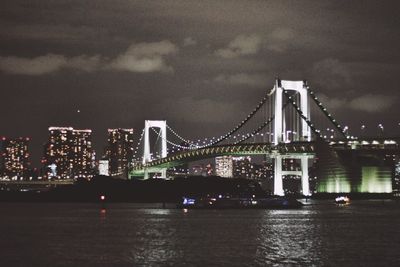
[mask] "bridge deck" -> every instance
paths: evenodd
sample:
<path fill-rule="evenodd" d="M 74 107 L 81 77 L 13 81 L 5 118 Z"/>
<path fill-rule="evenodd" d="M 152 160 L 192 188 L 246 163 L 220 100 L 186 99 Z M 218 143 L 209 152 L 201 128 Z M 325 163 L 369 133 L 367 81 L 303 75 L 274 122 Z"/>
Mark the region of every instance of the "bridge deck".
<path fill-rule="evenodd" d="M 281 144 L 277 146 L 270 143 L 240 144 L 234 144 L 214 146 L 172 154 L 167 157 L 150 162 L 145 165 L 141 164 L 135 166 L 130 176 L 138 176 L 144 173 L 145 169 L 149 171 L 158 171 L 162 169 L 178 166 L 186 162 L 194 161 L 204 159 L 211 158 L 219 156 L 228 155 L 244 156 L 245 155 L 264 155 L 268 154 L 271 155 L 278 154 L 282 155 L 287 154 L 314 154 L 314 142 L 292 142 L 294 143 Z"/>
<path fill-rule="evenodd" d="M 143 174 L 145 170 L 152 172 L 152 171 L 156 172 L 166 168 L 169 168 L 181 165 L 187 162 L 227 155 L 243 156 L 246 155 L 270 155 L 273 157 L 274 154 L 285 155 L 307 154 L 311 155 L 315 154 L 315 147 L 318 143 L 314 141 L 310 142 L 302 142 L 282 143 L 276 146 L 270 143 L 240 144 L 233 144 L 214 146 L 194 150 L 184 151 L 170 155 L 164 158 L 155 160 L 144 165 L 142 164 L 135 166 L 129 176 L 139 176 Z M 368 150 L 372 151 L 383 150 L 394 153 L 400 153 L 400 138 L 372 138 L 367 140 L 349 140 L 333 141 L 328 144 L 335 150 Z"/>

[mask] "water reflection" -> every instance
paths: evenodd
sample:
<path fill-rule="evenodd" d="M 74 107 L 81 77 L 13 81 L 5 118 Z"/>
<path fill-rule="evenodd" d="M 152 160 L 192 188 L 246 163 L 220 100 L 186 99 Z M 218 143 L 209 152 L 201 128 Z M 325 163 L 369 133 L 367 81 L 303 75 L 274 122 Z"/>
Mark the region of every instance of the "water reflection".
<path fill-rule="evenodd" d="M 133 237 L 134 241 L 133 245 L 128 256 L 128 260 L 133 263 L 139 265 L 155 265 L 167 262 L 176 262 L 176 260 L 182 257 L 182 253 L 176 246 L 176 236 L 177 230 L 176 225 L 170 221 L 175 217 L 168 216 L 172 213 L 170 209 L 143 209 L 139 215 L 142 219 L 141 225 L 137 224 L 134 226 L 137 227 Z"/>
<path fill-rule="evenodd" d="M 136 265 L 158 265 L 166 262 L 180 265 L 185 264 L 192 265 L 201 261 L 205 264 L 243 266 L 243 265 L 258 266 L 272 265 L 276 263 L 285 264 L 298 264 L 311 265 L 316 264 L 320 261 L 319 250 L 320 243 L 317 224 L 313 221 L 318 212 L 307 208 L 302 210 L 192 210 L 186 211 L 171 209 L 142 209 L 136 218 L 142 218 L 135 225 L 136 229 L 134 235 L 130 237 L 131 249 L 127 259 Z"/>
<path fill-rule="evenodd" d="M 0 228 L 8 230 L 0 233 L 0 246 L 2 250 L 0 266 L 161 266 L 169 265 L 176 266 L 269 266 L 273 265 L 334 266 L 399 266 L 398 248 L 400 233 L 400 202 L 352 202 L 348 207 L 337 207 L 330 201 L 319 201 L 300 210 L 191 210 L 165 209 L 145 208 L 130 204 L 109 204 L 106 211 L 100 211 L 98 204 L 40 204 L 30 205 L 25 203 L 11 204 L 1 203 L 0 208 L 1 219 Z"/>
<path fill-rule="evenodd" d="M 311 210 L 306 209 L 304 210 L 281 210 L 265 211 L 262 218 L 262 223 L 259 229 L 259 236 L 257 239 L 258 244 L 255 262 L 260 265 L 264 264 L 268 265 L 272 265 L 276 263 L 285 264 L 299 264 L 310 265 L 319 263 L 319 257 L 320 241 L 318 231 L 318 226 L 313 221 L 313 217 L 316 212 Z"/>
<path fill-rule="evenodd" d="M 108 211 L 104 208 L 101 208 L 100 211 L 100 218 L 101 220 L 105 220 L 106 218 L 106 211 Z"/>
<path fill-rule="evenodd" d="M 143 212 L 144 214 L 151 215 L 169 215 L 171 210 L 169 209 L 144 209 Z"/>

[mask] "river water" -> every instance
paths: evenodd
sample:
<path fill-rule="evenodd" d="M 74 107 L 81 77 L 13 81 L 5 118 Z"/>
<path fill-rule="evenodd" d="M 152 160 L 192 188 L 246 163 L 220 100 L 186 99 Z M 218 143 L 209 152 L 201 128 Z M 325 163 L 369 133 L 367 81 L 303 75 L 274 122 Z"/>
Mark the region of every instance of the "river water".
<path fill-rule="evenodd" d="M 350 205 L 341 207 L 333 205 L 331 201 L 312 201 L 301 210 L 196 210 L 162 209 L 160 204 L 108 204 L 107 209 L 102 211 L 98 204 L 76 203 L 0 203 L 0 266 L 288 266 L 400 266 L 400 203 L 393 201 L 353 201 Z"/>

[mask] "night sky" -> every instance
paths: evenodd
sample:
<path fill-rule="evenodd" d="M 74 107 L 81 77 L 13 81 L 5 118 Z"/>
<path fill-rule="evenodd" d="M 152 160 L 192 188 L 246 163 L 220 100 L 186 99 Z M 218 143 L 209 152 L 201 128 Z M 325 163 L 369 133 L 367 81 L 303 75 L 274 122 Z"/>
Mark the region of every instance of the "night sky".
<path fill-rule="evenodd" d="M 363 123 L 371 135 L 376 135 L 378 123 L 383 123 L 387 135 L 400 135 L 399 101 L 400 47 L 400 21 L 398 1 L 197 1 L 116 1 L 62 0 L 52 1 L 38 0 L 32 1 L 2 0 L 0 4 L 0 56 L 1 112 L 0 135 L 11 137 L 30 136 L 33 162 L 37 166 L 42 152 L 42 144 L 48 139 L 48 126 L 68 126 L 92 129 L 96 149 L 99 155 L 106 144 L 107 128 L 134 128 L 139 134 L 146 119 L 164 119 L 185 137 L 195 138 L 222 134 L 238 123 L 261 99 L 267 90 L 271 89 L 276 76 L 289 80 L 308 80 L 310 86 L 339 121 L 349 126 L 355 135 Z"/>

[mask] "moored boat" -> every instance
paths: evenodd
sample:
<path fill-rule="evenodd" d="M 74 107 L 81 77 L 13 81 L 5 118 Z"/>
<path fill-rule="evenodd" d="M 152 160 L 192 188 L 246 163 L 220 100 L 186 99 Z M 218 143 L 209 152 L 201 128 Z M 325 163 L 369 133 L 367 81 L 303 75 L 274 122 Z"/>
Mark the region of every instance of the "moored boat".
<path fill-rule="evenodd" d="M 350 199 L 346 196 L 339 196 L 335 198 L 335 203 L 339 205 L 346 205 L 350 203 Z"/>

